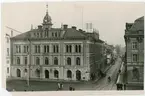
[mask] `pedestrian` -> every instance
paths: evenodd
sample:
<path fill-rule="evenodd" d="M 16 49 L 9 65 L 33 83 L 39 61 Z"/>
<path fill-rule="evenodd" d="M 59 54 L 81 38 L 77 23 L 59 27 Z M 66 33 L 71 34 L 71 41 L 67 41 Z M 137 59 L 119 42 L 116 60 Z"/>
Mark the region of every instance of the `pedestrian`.
<path fill-rule="evenodd" d="M 59 82 L 58 84 L 58 90 L 60 90 L 60 86 L 61 86 Z"/>
<path fill-rule="evenodd" d="M 70 85 L 69 90 L 72 91 L 72 87 Z"/>
<path fill-rule="evenodd" d="M 60 88 L 61 86 L 61 91 L 63 88 L 63 84 L 61 82 Z"/>
<path fill-rule="evenodd" d="M 15 89 L 12 89 L 12 91 L 15 91 Z"/>
<path fill-rule="evenodd" d="M 75 88 L 73 88 L 73 91 L 75 91 Z"/>

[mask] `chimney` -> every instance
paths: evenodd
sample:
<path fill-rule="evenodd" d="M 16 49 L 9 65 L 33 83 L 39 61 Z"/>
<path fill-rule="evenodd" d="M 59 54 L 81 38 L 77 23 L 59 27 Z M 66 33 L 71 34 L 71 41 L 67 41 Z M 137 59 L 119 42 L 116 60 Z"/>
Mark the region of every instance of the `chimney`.
<path fill-rule="evenodd" d="M 38 25 L 38 29 L 40 29 L 41 31 L 42 27 L 41 25 L 40 25 Z"/>
<path fill-rule="evenodd" d="M 71 26 L 73 27 L 71 28 L 76 30 L 76 27 L 75 26 Z"/>
<path fill-rule="evenodd" d="M 82 32 L 82 29 L 77 30 L 81 32 Z"/>
<path fill-rule="evenodd" d="M 66 24 L 62 26 L 64 27 L 62 28 L 67 29 L 68 25 L 67 26 Z"/>

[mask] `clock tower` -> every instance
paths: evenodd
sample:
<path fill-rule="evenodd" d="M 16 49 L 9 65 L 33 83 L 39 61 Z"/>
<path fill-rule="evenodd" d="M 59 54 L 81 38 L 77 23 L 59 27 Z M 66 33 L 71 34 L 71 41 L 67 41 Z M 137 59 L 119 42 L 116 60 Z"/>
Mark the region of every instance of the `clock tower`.
<path fill-rule="evenodd" d="M 47 9 L 46 14 L 44 17 L 43 21 L 42 25 L 43 23 L 43 29 L 46 30 L 48 29 L 49 31 L 51 29 L 53 24 L 52 25 L 51 18 L 48 13 L 48 5 L 46 5 Z"/>

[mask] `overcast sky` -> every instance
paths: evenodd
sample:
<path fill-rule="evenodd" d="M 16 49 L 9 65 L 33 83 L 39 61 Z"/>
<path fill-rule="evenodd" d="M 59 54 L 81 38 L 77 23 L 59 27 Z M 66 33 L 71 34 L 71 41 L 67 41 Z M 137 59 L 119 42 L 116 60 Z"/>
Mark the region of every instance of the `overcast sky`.
<path fill-rule="evenodd" d="M 66 24 L 70 27 L 74 25 L 78 29 L 82 28 L 82 22 L 83 24 L 83 29 L 85 29 L 85 23 L 89 22 L 93 22 L 93 27 L 99 30 L 100 38 L 110 44 L 120 44 L 123 46 L 125 45 L 123 35 L 124 37 L 125 23 L 128 22 L 134 22 L 134 20 L 144 15 L 145 10 L 145 4 L 141 3 L 121 3 L 119 2 L 115 3 L 109 2 L 111 3 L 105 2 L 107 3 L 101 2 L 73 2 L 63 2 L 55 3 L 49 2 L 48 5 L 48 12 L 52 19 L 53 27 L 60 27 L 61 23 Z M 45 16 L 46 12 L 46 2 L 38 2 L 36 3 L 12 3 L 6 4 L 6 3 L 2 5 L 2 27 L 7 26 L 8 26 L 22 32 L 25 32 L 31 29 L 31 24 L 33 24 L 33 28 L 37 27 L 38 25 L 42 24 L 43 18 Z"/>

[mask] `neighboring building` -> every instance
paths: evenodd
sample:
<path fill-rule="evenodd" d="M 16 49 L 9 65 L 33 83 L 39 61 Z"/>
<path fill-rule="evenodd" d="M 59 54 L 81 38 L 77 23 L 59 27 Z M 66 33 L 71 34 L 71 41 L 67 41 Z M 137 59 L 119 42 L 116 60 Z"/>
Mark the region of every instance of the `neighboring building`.
<path fill-rule="evenodd" d="M 19 34 L 20 33 L 22 33 L 12 28 L 8 27 L 5 28 L 6 34 L 5 33 L 6 44 L 5 42 L 6 46 L 5 44 L 6 48 L 6 77 L 8 78 L 10 75 L 10 50 L 11 52 L 10 47 L 10 38 Z"/>
<path fill-rule="evenodd" d="M 84 81 L 90 80 L 91 77 L 97 78 L 98 74 L 98 69 L 100 68 L 98 62 L 103 56 L 102 54 L 103 50 L 102 45 L 103 45 L 103 41 L 99 39 L 99 35 L 97 32 L 89 33 L 86 32 L 82 30 L 77 30 L 77 29 L 74 25 L 72 28 L 68 28 L 67 25 L 63 25 L 63 27 L 61 28 L 52 28 L 52 25 L 51 18 L 48 14 L 48 12 L 46 12 L 46 14 L 43 20 L 43 24 L 38 26 L 38 29 L 34 29 L 11 38 L 11 50 L 12 48 L 11 55 L 11 77 L 24 78 L 28 78 L 26 77 L 33 78 L 50 79 L 71 80 L 86 80 Z"/>
<path fill-rule="evenodd" d="M 136 19 L 134 23 L 126 23 L 125 37 L 124 35 L 126 46 L 126 53 L 125 57 L 126 59 L 125 66 L 126 70 L 125 73 L 126 73 L 125 75 L 126 79 L 124 78 L 126 85 L 126 89 L 135 89 L 140 90 L 138 89 L 143 89 L 144 83 L 144 17 L 143 17 Z"/>

